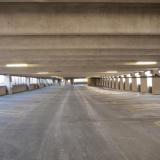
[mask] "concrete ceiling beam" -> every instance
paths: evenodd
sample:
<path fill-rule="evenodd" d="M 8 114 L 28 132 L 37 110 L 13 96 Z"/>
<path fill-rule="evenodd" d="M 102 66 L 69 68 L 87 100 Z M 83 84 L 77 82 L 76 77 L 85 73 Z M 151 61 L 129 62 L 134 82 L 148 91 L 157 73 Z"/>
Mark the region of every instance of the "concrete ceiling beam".
<path fill-rule="evenodd" d="M 117 49 L 115 48 L 124 49 L 160 49 L 160 36 L 135 36 L 131 35 L 129 36 L 0 36 L 0 49 L 13 49 L 11 50 L 18 49 L 47 49 Z"/>
<path fill-rule="evenodd" d="M 48 35 L 77 35 L 103 34 L 141 34 L 154 35 L 160 34 L 160 12 L 159 5 L 126 5 L 128 4 L 123 5 L 103 4 L 97 3 L 92 5 L 83 3 L 66 4 L 62 3 L 54 4 L 56 3 L 44 3 L 43 5 L 39 3 L 2 3 L 0 6 L 0 35 Z M 154 1 L 158 2 L 158 0 L 148 0 L 149 3 Z M 140 0 L 146 2 L 147 0 Z"/>

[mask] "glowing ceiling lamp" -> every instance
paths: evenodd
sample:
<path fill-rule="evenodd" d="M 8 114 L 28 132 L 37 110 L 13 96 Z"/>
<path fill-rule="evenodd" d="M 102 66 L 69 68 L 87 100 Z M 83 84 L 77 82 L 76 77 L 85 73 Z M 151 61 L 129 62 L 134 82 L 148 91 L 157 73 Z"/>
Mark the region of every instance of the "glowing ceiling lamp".
<path fill-rule="evenodd" d="M 6 64 L 6 67 L 28 67 L 28 64 L 22 64 L 24 63 L 20 64 Z"/>
<path fill-rule="evenodd" d="M 115 74 L 119 72 L 117 71 L 107 71 L 106 73 L 111 74 Z"/>
<path fill-rule="evenodd" d="M 139 61 L 135 63 L 138 65 L 156 65 L 158 63 L 155 61 Z"/>
<path fill-rule="evenodd" d="M 39 72 L 35 74 L 40 74 L 40 75 L 44 74 L 42 75 L 49 74 L 49 72 Z"/>

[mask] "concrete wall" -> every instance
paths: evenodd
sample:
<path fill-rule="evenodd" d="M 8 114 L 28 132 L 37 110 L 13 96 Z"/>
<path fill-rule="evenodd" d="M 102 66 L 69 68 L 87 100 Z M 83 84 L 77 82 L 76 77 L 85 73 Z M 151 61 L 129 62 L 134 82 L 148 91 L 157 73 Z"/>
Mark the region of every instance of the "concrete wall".
<path fill-rule="evenodd" d="M 147 86 L 147 78 L 145 77 L 143 78 L 141 78 L 141 92 L 144 93 L 148 93 L 149 92 L 149 88 Z"/>
<path fill-rule="evenodd" d="M 45 87 L 45 84 L 38 84 L 38 88 L 42 88 Z"/>
<path fill-rule="evenodd" d="M 88 85 L 91 86 L 96 86 L 96 78 L 89 78 L 88 81 Z"/>
<path fill-rule="evenodd" d="M 160 94 L 160 77 L 153 77 L 152 82 L 153 80 L 152 93 L 152 94 L 156 95 Z"/>
<path fill-rule="evenodd" d="M 130 91 L 130 89 L 129 78 L 125 78 L 125 91 Z"/>
<path fill-rule="evenodd" d="M 38 84 L 31 84 L 28 86 L 28 90 L 33 90 L 38 88 Z"/>
<path fill-rule="evenodd" d="M 13 85 L 12 88 L 12 93 L 17 93 L 27 91 L 27 85 L 23 84 L 24 85 Z"/>
<path fill-rule="evenodd" d="M 132 90 L 133 92 L 137 92 L 138 91 L 137 80 L 136 78 L 132 78 Z"/>
<path fill-rule="evenodd" d="M 7 90 L 6 86 L 0 86 L 0 96 L 5 95 L 7 94 Z"/>

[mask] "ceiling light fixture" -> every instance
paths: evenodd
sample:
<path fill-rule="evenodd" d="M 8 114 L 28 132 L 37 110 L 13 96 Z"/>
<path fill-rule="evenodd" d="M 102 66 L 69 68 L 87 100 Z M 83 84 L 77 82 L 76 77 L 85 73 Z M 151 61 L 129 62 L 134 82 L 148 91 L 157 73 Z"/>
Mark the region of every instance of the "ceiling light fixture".
<path fill-rule="evenodd" d="M 28 64 L 6 64 L 6 67 L 28 67 Z"/>
<path fill-rule="evenodd" d="M 118 71 L 108 71 L 105 73 L 114 74 L 118 73 Z"/>
<path fill-rule="evenodd" d="M 156 65 L 158 63 L 155 61 L 139 61 L 135 63 L 138 65 Z"/>
<path fill-rule="evenodd" d="M 36 74 L 49 74 L 49 72 L 39 72 Z"/>

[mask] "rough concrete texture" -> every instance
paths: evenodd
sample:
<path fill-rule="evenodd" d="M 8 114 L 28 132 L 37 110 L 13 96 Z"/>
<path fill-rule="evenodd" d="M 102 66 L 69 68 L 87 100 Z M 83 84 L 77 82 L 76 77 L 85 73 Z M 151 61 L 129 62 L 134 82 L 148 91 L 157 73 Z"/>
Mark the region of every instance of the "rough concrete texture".
<path fill-rule="evenodd" d="M 160 64 L 159 62 L 155 65 L 146 66 L 144 65 L 135 65 L 135 62 L 140 61 L 159 61 L 160 57 L 160 8 L 160 4 L 154 4 L 152 3 L 157 2 L 160 0 L 88 0 L 85 2 L 112 2 L 112 3 L 19 3 L 18 1 L 24 2 L 28 0 L 9 0 L 12 1 L 17 1 L 17 3 L 0 3 L 0 61 L 1 67 L 0 74 L 13 74 L 30 75 L 31 73 L 36 77 L 38 72 L 48 72 L 48 75 L 38 75 L 41 76 L 52 76 L 54 75 L 62 77 L 96 77 L 113 76 L 116 74 L 110 74 L 106 71 L 117 71 L 121 74 L 136 72 L 151 69 L 160 68 Z M 29 67 L 19 69 L 15 69 L 4 67 L 9 63 L 25 63 L 29 64 Z M 29 0 L 31 2 L 55 2 L 55 0 Z M 64 0 L 67 2 L 79 2 L 79 0 Z"/>
<path fill-rule="evenodd" d="M 0 99 L 0 160 L 160 160 L 160 154 L 159 150 L 160 146 L 160 96 L 144 95 L 133 93 L 110 91 L 89 87 L 71 87 L 58 87 L 56 88 L 50 87 L 14 95 L 2 97 Z"/>
<path fill-rule="evenodd" d="M 149 90 L 147 84 L 147 78 L 145 77 L 146 78 L 141 78 L 141 91 L 142 93 L 146 93 L 150 91 Z"/>
<path fill-rule="evenodd" d="M 125 78 L 125 89 L 126 91 L 130 91 L 130 87 L 129 78 Z"/>

